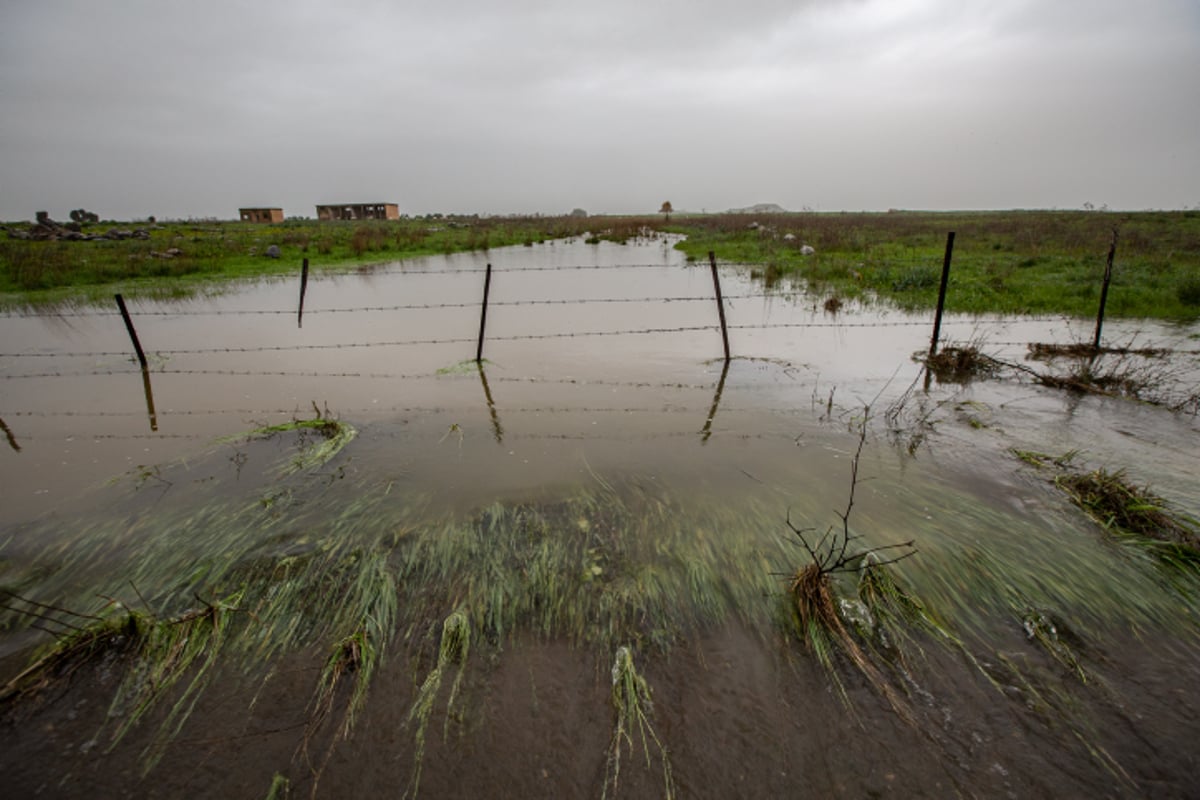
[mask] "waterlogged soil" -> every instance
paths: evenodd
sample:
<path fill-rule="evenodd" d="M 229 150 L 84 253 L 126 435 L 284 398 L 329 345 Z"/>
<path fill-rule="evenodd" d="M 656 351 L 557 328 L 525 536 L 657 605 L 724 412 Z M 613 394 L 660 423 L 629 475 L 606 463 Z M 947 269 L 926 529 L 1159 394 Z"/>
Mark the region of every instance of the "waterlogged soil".
<path fill-rule="evenodd" d="M 1196 416 L 1126 399 L 1065 393 L 1017 376 L 965 384 L 925 383 L 911 354 L 929 346 L 930 320 L 851 304 L 832 314 L 800 284 L 765 288 L 736 271 L 721 271 L 734 358 L 725 369 L 710 272 L 657 239 L 626 244 L 566 242 L 407 262 L 308 280 L 302 328 L 297 323 L 298 280 L 248 284 L 214 297 L 131 309 L 151 366 L 144 378 L 115 308 L 0 317 L 0 418 L 10 434 L 0 446 L 5 496 L 0 539 L 0 584 L 9 592 L 0 633 L 0 681 L 15 677 L 52 637 L 118 606 L 166 620 L 242 592 L 221 657 L 193 662 L 175 683 L 136 680 L 138 660 L 112 643 L 3 701 L 1 764 L 11 796 L 266 797 L 280 775 L 293 796 L 798 797 L 1185 797 L 1197 795 L 1198 583 L 1113 540 L 1012 449 L 1075 455 L 1079 467 L 1121 469 L 1186 514 L 1200 516 Z M 808 559 L 786 521 L 817 538 L 840 525 L 854 487 L 849 526 L 861 548 L 914 542 L 917 553 L 890 568 L 938 623 L 869 651 L 905 704 L 901 711 L 843 654 L 828 669 L 785 621 L 787 577 Z M 380 662 L 360 656 L 328 697 L 318 690 L 333 647 L 356 627 L 288 622 L 271 592 L 319 595 L 329 585 L 329 608 L 361 606 Z M 942 335 L 1021 364 L 1027 343 L 1088 341 L 1090 322 L 953 317 Z M 1196 328 L 1109 322 L 1109 342 L 1171 349 L 1162 392 L 1176 398 L 1196 389 Z M 310 428 L 246 437 L 247 431 L 319 415 L 351 426 L 357 434 L 326 462 L 292 470 L 324 437 Z M 647 688 L 640 724 L 614 704 L 614 660 L 626 646 Z M 376 555 L 397 607 L 362 599 L 352 577 Z M 438 660 L 444 620 L 460 610 L 470 622 L 470 653 Z M 143 718 L 117 739 L 132 684 L 156 697 Z M 474 365 L 486 263 L 493 265 L 482 367 Z M 347 727 L 355 677 L 369 672 L 366 700 Z M 853 576 L 837 577 L 848 616 L 855 613 Z M 416 712 L 425 686 L 435 688 L 426 724 Z M 851 477 L 862 424 L 867 426 L 855 486 Z"/>

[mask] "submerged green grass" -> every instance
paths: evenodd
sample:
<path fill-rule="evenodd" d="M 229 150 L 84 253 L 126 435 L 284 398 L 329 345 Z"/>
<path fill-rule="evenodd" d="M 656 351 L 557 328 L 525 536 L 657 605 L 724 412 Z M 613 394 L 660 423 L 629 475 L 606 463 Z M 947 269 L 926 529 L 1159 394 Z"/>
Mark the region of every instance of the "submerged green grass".
<path fill-rule="evenodd" d="M 1086 657 L 1064 630 L 1099 631 L 1107 625 L 1145 625 L 1181 612 L 1178 595 L 1155 594 L 1154 584 L 1135 572 L 1114 586 L 1103 551 L 1057 564 L 1040 559 L 1025 537 L 999 535 L 1013 516 L 981 517 L 985 510 L 972 498 L 943 497 L 938 522 L 994 532 L 976 543 L 949 536 L 922 538 L 922 557 L 887 567 L 864 557 L 856 570 L 810 595 L 819 601 L 805 616 L 776 573 L 797 551 L 784 549 L 779 502 L 750 497 L 735 502 L 693 491 L 682 497 L 638 477 L 602 480 L 539 497 L 510 498 L 464 514 L 438 509 L 430 498 L 387 485 L 317 480 L 305 471 L 275 476 L 269 491 L 288 500 L 267 508 L 254 487 L 231 497 L 228 486 L 199 481 L 188 502 L 157 503 L 123 483 L 109 490 L 129 493 L 129 513 L 89 518 L 68 532 L 54 519 L 10 537 L 4 581 L 15 594 L 0 612 L 0 627 L 22 630 L 33 622 L 62 633 L 7 690 L 10 703 L 111 656 L 123 666 L 105 742 L 112 746 L 135 726 L 156 721 L 143 763 L 153 767 L 219 676 L 254 693 L 286 658 L 314 660 L 305 742 L 352 739 L 371 709 L 372 685 L 398 646 L 419 665 L 405 735 L 417 751 L 410 789 L 419 790 L 421 755 L 439 713 L 449 722 L 464 715 L 461 687 L 477 650 L 497 654 L 518 641 L 565 641 L 601 654 L 615 653 L 612 785 L 629 754 L 660 752 L 666 792 L 674 785 L 664 741 L 650 725 L 649 687 L 632 662 L 670 653 L 678 644 L 733 622 L 782 647 L 795 631 L 839 682 L 838 662 L 849 658 L 870 683 L 874 674 L 899 713 L 906 708 L 913 656 L 932 641 L 968 655 L 964 640 L 985 640 L 989 624 L 1031 625 L 1031 640 L 1064 668 L 1085 675 Z M 897 531 L 867 506 L 856 520 L 863 550 L 897 541 Z M 95 610 L 97 595 L 116 599 Z M 436 656 L 421 648 L 437 640 Z"/>

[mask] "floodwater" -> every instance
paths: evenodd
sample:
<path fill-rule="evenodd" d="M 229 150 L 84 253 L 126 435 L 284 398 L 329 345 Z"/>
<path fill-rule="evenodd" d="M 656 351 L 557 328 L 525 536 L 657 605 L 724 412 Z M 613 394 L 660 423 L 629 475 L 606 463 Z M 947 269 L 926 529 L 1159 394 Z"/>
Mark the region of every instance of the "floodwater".
<path fill-rule="evenodd" d="M 1114 543 L 1012 449 L 1076 455 L 1077 466 L 1122 469 L 1185 513 L 1200 517 L 1197 416 L 1128 400 L 1070 394 L 1014 378 L 926 386 L 912 354 L 928 347 L 931 319 L 850 303 L 834 314 L 800 285 L 764 287 L 740 269 L 721 269 L 733 359 L 725 365 L 709 266 L 686 263 L 667 238 L 621 244 L 557 242 L 309 277 L 301 326 L 297 321 L 298 279 L 255 282 L 209 298 L 131 306 L 150 369 L 143 375 L 116 309 L 0 317 L 0 474 L 6 487 L 0 541 L 0 582 L 10 593 L 0 651 L 6 681 L 56 632 L 115 601 L 166 618 L 236 595 L 240 636 L 265 640 L 205 667 L 197 661 L 127 733 L 111 730 L 131 708 L 117 655 L 61 669 L 43 689 L 5 702 L 5 781 L 23 795 L 267 797 L 276 775 L 298 796 L 898 796 L 1196 796 L 1197 585 Z M 913 631 L 908 653 L 884 672 L 907 706 L 903 714 L 845 657 L 829 672 L 778 620 L 787 579 L 808 558 L 787 527 L 839 530 L 854 488 L 847 524 L 864 548 L 914 543 L 917 553 L 890 567 L 943 631 Z M 283 567 L 311 571 L 297 597 L 335 583 L 325 614 L 353 606 L 383 653 L 364 704 L 346 729 L 338 728 L 351 694 L 336 691 L 327 718 L 314 692 L 331 647 L 356 627 L 284 624 L 268 616 Z M 973 342 L 995 357 L 1023 363 L 1027 343 L 1090 341 L 1091 323 L 1061 319 L 947 318 L 942 341 Z M 1107 321 L 1105 342 L 1175 351 L 1155 368 L 1171 397 L 1196 391 L 1198 327 Z M 247 431 L 320 415 L 352 426 L 356 436 L 326 463 L 289 470 L 319 434 L 300 430 L 246 438 Z M 614 657 L 627 645 L 651 693 L 643 725 L 622 718 L 612 699 Z M 396 608 L 331 579 L 377 555 Z M 463 611 L 474 635 L 469 656 L 438 662 L 444 618 Z M 482 364 L 475 365 L 486 264 L 493 265 Z M 1055 622 L 1051 646 L 1029 634 L 1034 618 Z M 417 709 L 428 684 L 435 697 L 426 732 Z M 865 420 L 857 484 L 850 477 Z"/>

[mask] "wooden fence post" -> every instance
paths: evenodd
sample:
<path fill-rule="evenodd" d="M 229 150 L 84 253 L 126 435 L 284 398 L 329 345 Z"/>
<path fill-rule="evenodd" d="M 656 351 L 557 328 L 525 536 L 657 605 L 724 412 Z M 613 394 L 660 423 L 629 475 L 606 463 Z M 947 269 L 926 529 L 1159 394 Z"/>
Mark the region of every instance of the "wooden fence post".
<path fill-rule="evenodd" d="M 302 318 L 308 277 L 309 265 L 309 259 L 303 258 L 302 267 L 299 302 L 298 313 L 298 327 L 302 327 Z"/>
<path fill-rule="evenodd" d="M 724 349 L 724 356 L 726 363 L 731 359 L 723 299 L 714 251 L 709 251 L 709 257 L 721 327 L 721 331 Z"/>
<path fill-rule="evenodd" d="M 488 263 L 486 269 L 484 292 L 482 305 L 480 326 L 477 349 L 476 360 L 477 364 L 482 361 L 482 353 L 485 334 L 486 319 L 492 271 L 492 265 Z"/>
<path fill-rule="evenodd" d="M 1103 278 L 1099 307 L 1092 348 L 1097 351 L 1100 347 L 1102 326 L 1104 318 L 1106 301 L 1112 274 L 1118 236 L 1118 232 L 1115 227 L 1112 231 L 1112 237 Z"/>
<path fill-rule="evenodd" d="M 119 292 L 115 297 L 117 305 L 133 344 L 139 361 L 143 370 L 148 369 L 148 364 L 134 327 L 122 296 Z"/>
<path fill-rule="evenodd" d="M 934 324 L 929 353 L 930 358 L 934 357 L 937 352 L 938 344 L 950 269 L 953 248 L 955 237 L 955 231 L 948 232 L 940 284 Z"/>

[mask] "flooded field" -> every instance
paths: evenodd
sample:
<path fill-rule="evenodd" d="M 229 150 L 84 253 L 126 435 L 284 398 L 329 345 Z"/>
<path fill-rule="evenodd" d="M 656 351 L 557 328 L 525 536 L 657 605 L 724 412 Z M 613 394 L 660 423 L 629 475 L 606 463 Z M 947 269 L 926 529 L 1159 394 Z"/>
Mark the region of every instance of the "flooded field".
<path fill-rule="evenodd" d="M 764 287 L 744 270 L 721 269 L 733 360 L 725 363 L 709 266 L 686 263 L 667 238 L 621 244 L 558 242 L 311 277 L 298 325 L 299 280 L 266 282 L 192 301 L 130 306 L 150 367 L 143 375 L 116 308 L 0 316 L 0 472 L 6 489 L 0 539 L 0 584 L 6 592 L 0 636 L 5 784 L 22 796 L 256 797 L 283 796 L 805 797 L 1196 796 L 1199 577 L 1109 535 L 1055 484 L 1063 468 L 1120 470 L 1185 516 L 1200 516 L 1197 448 L 1200 327 L 1107 321 L 1106 343 L 1170 351 L 1113 368 L 1150 379 L 1157 404 L 1049 387 L 1031 377 L 1050 366 L 1026 360 L 1027 344 L 1091 341 L 1089 321 L 949 317 L 942 336 L 1028 369 L 968 382 L 926 381 L 912 354 L 928 348 L 932 320 L 848 303 L 835 311 L 797 285 Z M 801 570 L 828 557 L 831 613 L 819 631 L 795 598 Z M 482 364 L 475 363 L 486 264 L 493 266 Z"/>

